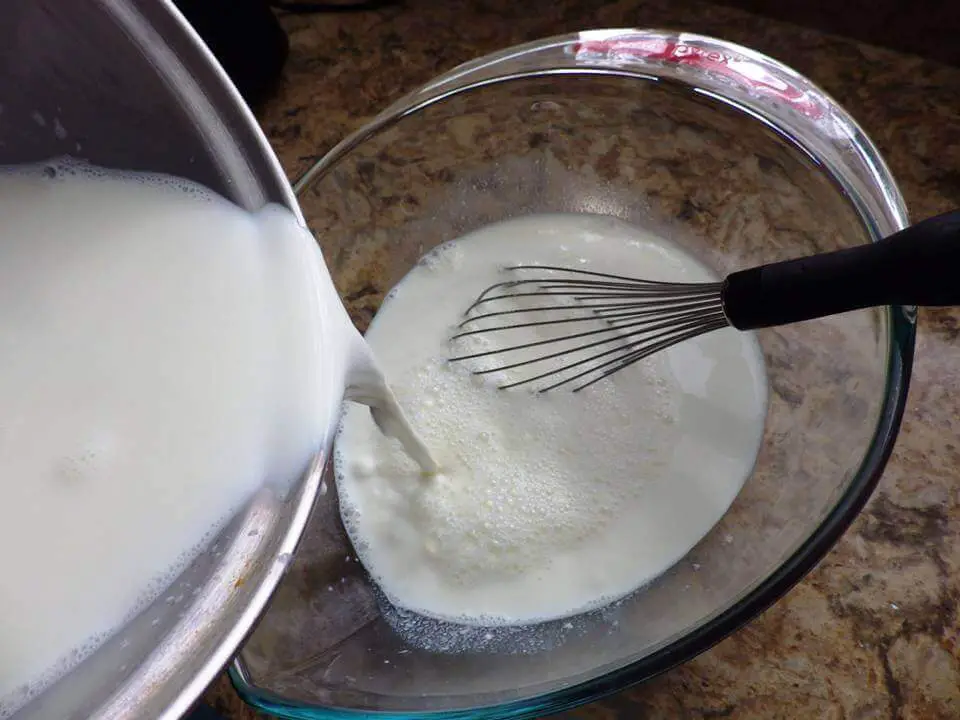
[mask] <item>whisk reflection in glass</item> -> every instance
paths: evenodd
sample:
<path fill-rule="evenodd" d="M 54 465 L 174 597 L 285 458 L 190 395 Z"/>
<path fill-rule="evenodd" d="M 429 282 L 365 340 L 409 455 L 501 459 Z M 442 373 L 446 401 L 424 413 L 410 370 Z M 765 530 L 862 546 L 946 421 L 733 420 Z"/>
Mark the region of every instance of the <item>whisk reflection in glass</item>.
<path fill-rule="evenodd" d="M 450 341 L 462 351 L 448 359 L 452 362 L 475 361 L 485 365 L 472 370 L 478 376 L 504 372 L 508 379 L 498 385 L 503 389 L 529 385 L 541 393 L 567 386 L 577 392 L 674 344 L 727 327 L 751 330 L 818 318 L 857 309 L 887 305 L 960 306 L 960 210 L 920 222 L 877 242 L 734 272 L 721 282 L 699 283 L 664 282 L 562 267 L 531 265 L 511 265 L 505 269 L 520 276 L 488 287 L 467 310 Z M 490 340 L 511 337 L 516 338 L 490 348 Z"/>

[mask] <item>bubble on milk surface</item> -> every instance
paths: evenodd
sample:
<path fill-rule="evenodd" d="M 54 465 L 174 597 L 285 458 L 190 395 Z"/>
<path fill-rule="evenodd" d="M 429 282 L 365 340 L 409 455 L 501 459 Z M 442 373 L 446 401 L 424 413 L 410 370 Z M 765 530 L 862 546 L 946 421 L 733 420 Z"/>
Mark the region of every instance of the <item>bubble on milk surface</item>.
<path fill-rule="evenodd" d="M 61 182 L 102 180 L 111 182 L 120 181 L 127 183 L 143 185 L 168 191 L 200 200 L 215 202 L 223 202 L 223 198 L 213 191 L 199 184 L 187 179 L 165 174 L 117 170 L 100 167 L 83 160 L 69 156 L 62 156 L 35 164 L 8 166 L 0 166 L 0 179 L 4 176 L 35 178 L 48 182 L 52 180 Z"/>

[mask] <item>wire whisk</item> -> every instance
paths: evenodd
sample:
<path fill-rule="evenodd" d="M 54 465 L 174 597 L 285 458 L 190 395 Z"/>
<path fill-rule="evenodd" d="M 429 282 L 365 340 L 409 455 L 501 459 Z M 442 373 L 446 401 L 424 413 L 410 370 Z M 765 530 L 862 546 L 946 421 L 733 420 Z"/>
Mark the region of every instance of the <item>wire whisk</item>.
<path fill-rule="evenodd" d="M 960 210 L 920 222 L 876 242 L 734 272 L 720 282 L 694 283 L 662 282 L 572 268 L 536 265 L 514 265 L 504 268 L 519 277 L 491 285 L 477 297 L 450 338 L 455 353 L 450 362 L 473 361 L 471 370 L 478 375 L 500 374 L 507 379 L 498 384 L 501 389 L 529 386 L 542 393 L 566 386 L 577 392 L 680 342 L 727 327 L 748 330 L 783 325 L 869 307 L 889 305 L 960 306 Z"/>
<path fill-rule="evenodd" d="M 497 283 L 486 289 L 470 307 L 451 340 L 484 334 L 539 328 L 564 328 L 563 332 L 547 337 L 452 357 L 451 361 L 473 360 L 498 355 L 522 358 L 474 371 L 479 375 L 529 368 L 535 371 L 531 376 L 501 384 L 502 389 L 535 383 L 550 377 L 553 381 L 537 390 L 543 393 L 571 383 L 577 392 L 673 344 L 728 325 L 720 298 L 721 283 L 702 284 L 657 282 L 603 273 L 552 266 L 513 265 L 504 269 L 513 272 L 535 271 L 553 273 Z M 554 345 L 561 349 L 531 356 L 528 351 Z M 500 309 L 522 301 L 525 306 Z M 484 321 L 500 319 L 492 326 Z M 519 315 L 523 320 L 510 321 Z M 570 342 L 580 343 L 571 349 Z"/>

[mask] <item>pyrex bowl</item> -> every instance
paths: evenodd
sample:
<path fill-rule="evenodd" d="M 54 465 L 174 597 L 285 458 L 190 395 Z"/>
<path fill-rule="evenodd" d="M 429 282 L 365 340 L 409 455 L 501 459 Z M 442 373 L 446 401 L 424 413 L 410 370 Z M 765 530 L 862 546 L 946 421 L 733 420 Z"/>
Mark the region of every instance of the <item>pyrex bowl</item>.
<path fill-rule="evenodd" d="M 904 226 L 906 217 L 900 194 L 876 150 L 849 116 L 819 89 L 786 67 L 747 49 L 704 37 L 663 31 L 593 31 L 525 45 L 464 65 L 398 102 L 323 158 L 298 184 L 300 203 L 355 321 L 363 328 L 386 293 L 428 249 L 487 223 L 536 211 L 608 213 L 662 231 L 720 272 L 875 240 Z M 891 450 L 904 405 L 914 341 L 913 310 L 894 306 L 759 332 L 771 387 L 765 435 L 755 470 L 722 522 L 677 566 L 624 601 L 578 618 L 515 630 L 476 630 L 424 620 L 392 608 L 382 600 L 353 556 L 339 521 L 334 481 L 330 476 L 302 545 L 266 616 L 232 668 L 236 686 L 246 700 L 277 715 L 302 718 L 361 717 L 538 717 L 644 680 L 703 651 L 772 603 L 817 562 L 854 518 L 875 485 Z"/>

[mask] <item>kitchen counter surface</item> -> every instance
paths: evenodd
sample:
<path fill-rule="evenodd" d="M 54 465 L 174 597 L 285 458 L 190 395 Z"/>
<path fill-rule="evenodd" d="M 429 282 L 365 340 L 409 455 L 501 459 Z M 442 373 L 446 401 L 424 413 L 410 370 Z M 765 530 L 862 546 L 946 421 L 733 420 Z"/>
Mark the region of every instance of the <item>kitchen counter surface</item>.
<path fill-rule="evenodd" d="M 953 720 L 960 713 L 960 311 L 922 312 L 913 379 L 906 416 L 892 461 L 865 512 L 815 571 L 758 619 L 695 660 L 644 685 L 561 716 L 570 720 L 624 720 L 664 718 L 797 718 Z M 404 6 L 368 13 L 284 17 L 293 44 L 284 83 L 260 120 L 291 178 L 295 178 L 335 142 L 405 92 L 458 63 L 517 42 L 592 27 L 668 27 L 713 35 L 751 46 L 780 59 L 816 81 L 848 108 L 879 146 L 899 182 L 915 220 L 960 206 L 960 69 L 724 8 L 687 0 L 601 2 L 586 0 L 448 0 L 411 0 Z M 232 720 L 259 718 L 238 699 L 224 677 L 206 694 L 206 701 Z"/>

